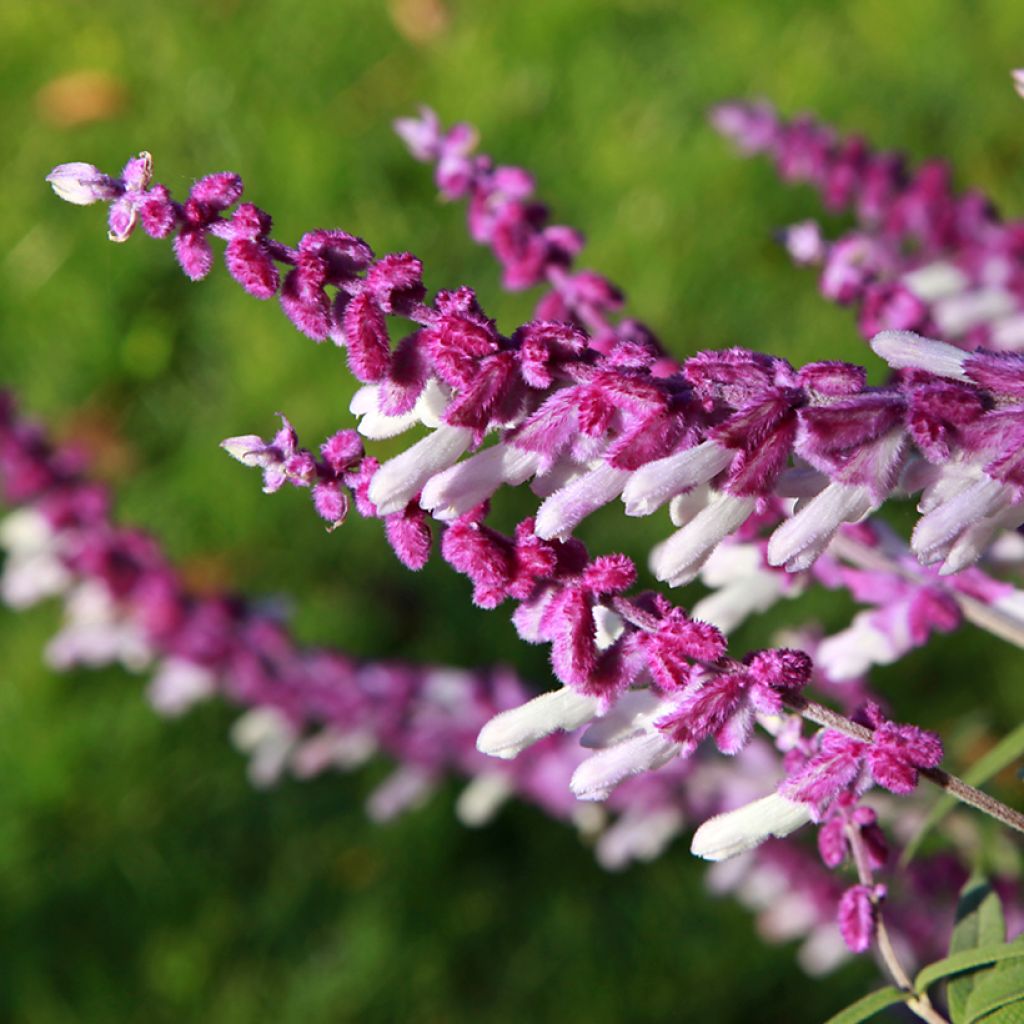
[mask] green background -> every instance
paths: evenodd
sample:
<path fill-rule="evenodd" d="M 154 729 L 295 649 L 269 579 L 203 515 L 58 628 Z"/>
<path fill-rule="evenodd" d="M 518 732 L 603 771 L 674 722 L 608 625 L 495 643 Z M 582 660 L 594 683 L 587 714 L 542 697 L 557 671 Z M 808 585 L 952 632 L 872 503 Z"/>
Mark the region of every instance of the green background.
<path fill-rule="evenodd" d="M 85 439 L 118 494 L 118 515 L 154 531 L 199 584 L 293 595 L 298 634 L 358 653 L 471 665 L 503 660 L 547 686 L 544 653 L 518 644 L 506 615 L 472 609 L 468 584 L 437 561 L 416 577 L 398 567 L 374 524 L 354 521 L 327 537 L 300 492 L 261 496 L 256 475 L 228 462 L 216 445 L 225 435 L 270 431 L 275 410 L 286 411 L 310 443 L 346 424 L 351 387 L 340 352 L 297 336 L 275 306 L 248 299 L 220 267 L 201 287 L 183 279 L 167 246 L 138 236 L 123 248 L 106 242 L 102 212 L 61 205 L 41 180 L 54 163 L 86 159 L 114 172 L 140 148 L 154 153 L 157 177 L 181 196 L 196 175 L 231 167 L 245 177 L 248 198 L 274 213 L 276 237 L 292 241 L 308 228 L 341 226 L 368 239 L 378 252 L 410 248 L 423 258 L 430 289 L 470 283 L 506 332 L 530 315 L 531 297 L 501 295 L 492 259 L 465 238 L 463 210 L 437 204 L 428 171 L 408 158 L 388 125 L 423 102 L 479 126 L 486 152 L 534 170 L 558 221 L 581 226 L 590 238 L 584 261 L 626 286 L 631 310 L 653 325 L 674 353 L 742 343 L 799 361 L 842 357 L 877 363 L 856 336 L 850 315 L 818 299 L 813 274 L 794 270 L 770 238 L 773 228 L 820 212 L 810 192 L 783 188 L 765 163 L 738 160 L 705 124 L 708 105 L 725 97 L 766 95 L 789 113 L 807 109 L 886 148 L 953 159 L 959 184 L 984 188 L 1008 214 L 1024 209 L 1024 103 L 1013 94 L 1007 71 L 1024 60 L 1024 4 L 973 2 L 742 3 L 414 0 L 291 3 L 232 0 L 144 5 L 112 1 L 0 5 L 0 123 L 6 143 L 0 206 L 2 383 L 63 434 Z M 53 605 L 0 619 L 0 1019 L 37 1024 L 69 1021 L 819 1021 L 875 984 L 874 965 L 863 960 L 818 983 L 793 966 L 793 948 L 762 945 L 746 910 L 708 895 L 682 840 L 656 864 L 605 875 L 577 836 L 528 807 L 513 806 L 483 832 L 465 831 L 452 820 L 453 785 L 423 809 L 383 828 L 366 823 L 361 802 L 387 766 L 254 792 L 226 735 L 233 713 L 215 704 L 168 724 L 147 709 L 140 680 L 116 671 L 48 676 L 39 653 L 59 619 Z M 954 765 L 963 765 L 1024 714 L 1017 652 L 968 633 L 938 640 L 877 678 L 898 715 L 942 731 Z M 624 550 L 641 560 L 665 522 L 629 523 L 606 509 L 583 532 L 595 551 Z M 771 629 L 816 614 L 837 629 L 852 607 L 834 595 L 784 606 L 737 638 L 738 649 L 766 641 Z"/>

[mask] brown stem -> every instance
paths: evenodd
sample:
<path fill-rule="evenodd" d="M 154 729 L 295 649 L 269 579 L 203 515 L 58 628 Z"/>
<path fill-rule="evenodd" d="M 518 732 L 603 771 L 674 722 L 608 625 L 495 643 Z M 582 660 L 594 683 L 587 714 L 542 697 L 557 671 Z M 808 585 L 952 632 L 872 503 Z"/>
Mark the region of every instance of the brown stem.
<path fill-rule="evenodd" d="M 962 802 L 975 808 L 1018 832 L 1024 833 L 1024 814 L 1011 808 L 995 798 L 940 768 L 920 769 L 920 774 Z M 854 722 L 832 709 L 808 700 L 798 695 L 785 697 L 786 704 L 805 718 L 820 725 L 836 730 L 861 741 L 870 742 L 873 734 L 871 729 Z"/>
<path fill-rule="evenodd" d="M 889 936 L 882 913 L 884 899 L 872 893 L 870 898 L 874 908 L 874 932 L 879 954 L 897 986 L 909 994 L 913 993 L 912 997 L 907 999 L 906 1006 L 920 1018 L 932 1024 L 950 1024 L 935 1009 L 926 993 L 915 994 L 913 984 L 900 962 Z M 854 823 L 847 821 L 845 829 L 861 885 L 870 889 L 873 885 L 873 877 L 859 829 Z"/>

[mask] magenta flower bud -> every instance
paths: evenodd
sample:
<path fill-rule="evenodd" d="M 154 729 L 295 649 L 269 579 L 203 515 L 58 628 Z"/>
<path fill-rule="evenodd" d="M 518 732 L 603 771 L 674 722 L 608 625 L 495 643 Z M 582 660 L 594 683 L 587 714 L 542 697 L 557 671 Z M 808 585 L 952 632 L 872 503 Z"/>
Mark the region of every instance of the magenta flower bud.
<path fill-rule="evenodd" d="M 371 266 L 366 276 L 366 285 L 376 302 L 385 313 L 407 314 L 414 306 L 422 301 L 426 292 L 422 279 L 422 262 L 410 253 L 388 253 Z"/>
<path fill-rule="evenodd" d="M 219 172 L 199 179 L 192 187 L 189 198 L 196 202 L 210 207 L 215 210 L 223 210 L 234 204 L 241 197 L 243 190 L 243 183 L 241 178 L 233 172 Z"/>
<path fill-rule="evenodd" d="M 390 362 L 390 345 L 384 313 L 377 304 L 369 291 L 363 291 L 348 303 L 344 312 L 343 327 L 350 370 L 357 379 L 367 384 L 381 380 L 387 373 Z"/>
<path fill-rule="evenodd" d="M 721 134 L 732 141 L 745 154 L 751 154 L 767 150 L 776 142 L 781 126 L 774 110 L 769 104 L 763 102 L 750 104 L 738 103 L 721 103 L 711 109 L 710 118 L 713 127 Z"/>
<path fill-rule="evenodd" d="M 864 368 L 835 361 L 824 361 L 805 365 L 798 373 L 798 379 L 801 386 L 831 397 L 838 397 L 857 394 L 865 388 L 867 375 Z"/>
<path fill-rule="evenodd" d="M 554 379 L 552 371 L 559 363 L 570 360 L 585 350 L 587 343 L 586 336 L 576 328 L 566 323 L 534 321 L 518 329 L 513 337 L 513 342 L 519 344 L 519 355 L 520 371 L 525 381 L 532 387 L 541 389 L 550 387 Z"/>
<path fill-rule="evenodd" d="M 146 233 L 155 238 L 165 238 L 172 232 L 177 221 L 178 213 L 166 186 L 158 184 L 145 194 L 138 207 L 139 218 Z"/>
<path fill-rule="evenodd" d="M 329 525 L 329 529 L 333 529 L 342 524 L 347 516 L 348 508 L 348 497 L 336 481 L 320 481 L 312 487 L 312 497 L 316 511 Z"/>
<path fill-rule="evenodd" d="M 240 204 L 233 215 L 229 226 L 230 236 L 225 253 L 225 262 L 230 273 L 246 291 L 258 298 L 265 299 L 272 297 L 276 292 L 280 282 L 278 271 L 268 250 L 266 240 L 272 223 L 269 215 L 251 203 Z"/>
<path fill-rule="evenodd" d="M 512 166 L 499 166 L 492 171 L 491 180 L 493 188 L 508 200 L 522 200 L 528 198 L 533 192 L 535 188 L 535 182 L 533 176 L 523 168 Z"/>
<path fill-rule="evenodd" d="M 323 287 L 326 276 L 325 261 L 315 254 L 300 251 L 297 266 L 287 274 L 280 295 L 281 307 L 298 330 L 316 341 L 323 341 L 330 335 L 333 325 L 331 303 Z"/>
<path fill-rule="evenodd" d="M 818 850 L 824 864 L 830 868 L 836 868 L 842 863 L 846 856 L 848 847 L 845 822 L 841 816 L 834 816 L 820 827 L 817 838 Z"/>
<path fill-rule="evenodd" d="M 595 595 L 606 595 L 620 593 L 630 588 L 636 582 L 636 569 L 634 563 L 622 553 L 597 557 L 584 571 L 581 584 Z"/>
<path fill-rule="evenodd" d="M 315 255 L 323 260 L 323 281 L 332 284 L 339 284 L 349 281 L 362 271 L 368 268 L 374 257 L 373 250 L 364 240 L 341 230 L 330 230 L 319 229 L 306 233 L 299 242 L 299 252 Z"/>
<path fill-rule="evenodd" d="M 148 188 L 152 175 L 152 156 L 147 152 L 142 152 L 127 162 L 122 170 L 122 179 L 128 192 L 143 192 Z"/>
<path fill-rule="evenodd" d="M 843 939 L 850 950 L 855 953 L 862 953 L 869 949 L 874 937 L 876 918 L 876 910 L 875 905 L 876 889 L 865 885 L 855 885 L 844 892 L 840 900 L 838 911 L 838 923 Z"/>
<path fill-rule="evenodd" d="M 76 205 L 89 205 L 98 201 L 109 201 L 117 198 L 124 190 L 123 185 L 102 172 L 90 163 L 73 162 L 56 166 L 45 178 L 59 198 Z"/>
<path fill-rule="evenodd" d="M 213 254 L 203 232 L 199 230 L 183 229 L 176 238 L 174 242 L 174 251 L 180 265 L 185 274 L 194 282 L 205 278 L 213 267 Z"/>
<path fill-rule="evenodd" d="M 327 463 L 333 471 L 339 474 L 347 470 L 357 461 L 362 458 L 364 451 L 362 439 L 356 430 L 341 430 L 325 441 L 321 447 L 321 453 Z"/>
<path fill-rule="evenodd" d="M 875 731 L 872 744 L 867 752 L 867 763 L 876 782 L 892 792 L 904 794 L 911 792 L 916 788 L 919 769 L 937 767 L 942 760 L 943 752 L 942 743 L 937 735 L 914 726 L 884 722 Z"/>
<path fill-rule="evenodd" d="M 423 568 L 429 559 L 432 537 L 430 527 L 426 515 L 416 504 L 410 504 L 406 509 L 386 517 L 385 524 L 387 539 L 401 562 L 412 571 L 417 571 Z"/>
<path fill-rule="evenodd" d="M 750 673 L 758 683 L 764 686 L 786 689 L 801 689 L 809 683 L 814 665 L 809 655 L 801 650 L 781 648 L 754 652 L 744 659 Z"/>

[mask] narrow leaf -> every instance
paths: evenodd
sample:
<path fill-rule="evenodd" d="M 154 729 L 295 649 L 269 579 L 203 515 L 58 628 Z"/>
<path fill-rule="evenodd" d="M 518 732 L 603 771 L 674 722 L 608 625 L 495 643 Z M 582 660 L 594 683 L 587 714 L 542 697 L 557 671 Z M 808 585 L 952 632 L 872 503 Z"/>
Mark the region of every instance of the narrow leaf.
<path fill-rule="evenodd" d="M 979 875 L 975 875 L 965 884 L 958 901 L 955 926 L 952 935 L 949 950 L 950 955 L 985 946 L 1000 943 L 1005 940 L 1005 926 L 1000 900 L 989 882 Z M 968 1000 L 981 972 L 972 972 L 950 979 L 947 990 L 950 1013 L 955 1024 L 965 1019 Z"/>
<path fill-rule="evenodd" d="M 1007 947 L 1016 951 L 1017 957 L 1000 962 L 997 966 L 978 975 L 967 1001 L 965 1020 L 971 1024 L 992 1012 L 1024 999 L 1024 935 L 1011 943 L 1007 943 Z"/>
<path fill-rule="evenodd" d="M 964 781 L 975 786 L 981 786 L 995 775 L 1019 758 L 1024 757 L 1024 724 L 1023 722 L 971 766 L 963 775 Z M 904 849 L 900 859 L 900 866 L 905 867 L 916 854 L 923 841 L 930 832 L 959 802 L 955 797 L 944 794 L 935 804 L 917 833 Z"/>
<path fill-rule="evenodd" d="M 964 971 L 974 970 L 980 966 L 996 963 L 1005 960 L 1022 959 L 1022 946 L 1019 942 L 990 945 L 969 950 L 944 958 L 922 969 L 917 975 L 914 985 L 915 991 L 921 992 L 941 978 Z"/>
<path fill-rule="evenodd" d="M 1008 961 L 1001 965 L 1002 969 L 985 972 L 985 977 L 978 982 L 968 1001 L 966 1024 L 975 1024 L 983 1019 L 988 1020 L 988 1015 L 996 1011 L 1016 1006 L 1024 1013 L 1024 958 Z"/>
<path fill-rule="evenodd" d="M 1017 1001 L 1006 1005 L 979 1019 L 978 1024 L 1024 1024 L 1024 1001 Z"/>
<path fill-rule="evenodd" d="M 907 998 L 908 994 L 893 986 L 888 986 L 869 994 L 850 1005 L 826 1021 L 826 1024 L 858 1024 L 869 1019 L 882 1010 L 902 1002 Z"/>

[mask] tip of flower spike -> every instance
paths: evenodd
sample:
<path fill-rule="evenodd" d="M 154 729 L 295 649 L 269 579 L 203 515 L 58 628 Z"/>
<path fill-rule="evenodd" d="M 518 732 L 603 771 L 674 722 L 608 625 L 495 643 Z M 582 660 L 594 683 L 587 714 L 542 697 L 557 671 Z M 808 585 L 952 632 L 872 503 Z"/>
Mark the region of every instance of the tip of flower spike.
<path fill-rule="evenodd" d="M 1024 99 L 1024 69 L 1015 69 L 1011 71 L 1011 76 L 1015 89 L 1020 96 Z"/>
<path fill-rule="evenodd" d="M 811 809 L 809 805 L 788 800 L 777 792 L 734 810 L 711 818 L 699 827 L 692 840 L 691 851 L 695 856 L 711 861 L 725 860 L 754 848 L 770 837 L 783 838 L 811 820 Z"/>
<path fill-rule="evenodd" d="M 111 200 L 117 198 L 121 191 L 116 182 L 93 165 L 82 162 L 72 162 L 57 166 L 47 175 L 46 180 L 59 198 L 76 205 L 89 205 L 99 201 Z"/>
<path fill-rule="evenodd" d="M 229 438 L 220 442 L 220 447 L 233 458 L 247 466 L 262 466 L 265 460 L 261 457 L 266 447 L 262 438 L 257 435 L 242 435 Z"/>

